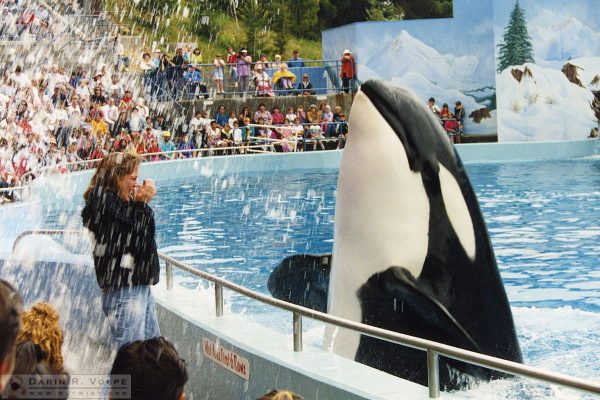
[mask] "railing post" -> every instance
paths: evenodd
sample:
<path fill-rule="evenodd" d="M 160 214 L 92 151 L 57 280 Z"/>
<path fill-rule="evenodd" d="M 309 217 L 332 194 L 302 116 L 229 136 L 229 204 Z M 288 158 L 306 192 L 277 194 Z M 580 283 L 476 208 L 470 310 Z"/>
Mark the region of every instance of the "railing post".
<path fill-rule="evenodd" d="M 302 337 L 302 317 L 300 314 L 293 312 L 293 327 L 294 349 L 295 352 L 302 352 L 302 346 L 303 342 Z"/>
<path fill-rule="evenodd" d="M 439 368 L 439 355 L 435 352 L 429 349 L 427 351 L 427 364 L 428 378 L 429 398 L 439 398 L 440 396 Z"/>
<path fill-rule="evenodd" d="M 166 284 L 167 290 L 172 290 L 173 286 L 173 268 L 171 263 L 166 261 L 165 265 L 166 269 L 165 268 L 166 278 Z"/>
<path fill-rule="evenodd" d="M 223 316 L 223 289 L 222 285 L 218 284 L 215 284 L 215 288 L 216 316 L 219 317 Z"/>

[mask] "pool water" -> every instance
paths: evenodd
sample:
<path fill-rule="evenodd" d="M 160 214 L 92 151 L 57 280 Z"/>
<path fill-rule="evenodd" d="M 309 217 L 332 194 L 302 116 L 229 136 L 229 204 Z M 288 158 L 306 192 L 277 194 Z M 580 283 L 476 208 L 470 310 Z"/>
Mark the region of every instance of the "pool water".
<path fill-rule="evenodd" d="M 567 306 L 600 314 L 600 216 L 600 161 L 560 161 L 562 162 L 466 166 L 479 198 L 511 303 L 516 306 L 556 307 Z M 266 292 L 266 281 L 275 264 L 287 255 L 306 252 L 323 253 L 332 252 L 337 170 L 316 173 L 294 172 L 288 174 L 227 176 L 201 179 L 196 182 L 180 182 L 162 183 L 154 207 L 157 217 L 157 237 L 161 250 L 172 256 L 257 290 Z"/>
<path fill-rule="evenodd" d="M 600 158 L 593 159 L 527 163 L 467 165 L 467 169 L 485 217 L 514 315 L 526 363 L 556 371 L 589 378 L 600 378 L 600 257 Z M 157 220 L 157 239 L 160 250 L 171 256 L 250 288 L 267 294 L 266 282 L 272 269 L 287 255 L 299 253 L 326 253 L 332 251 L 337 170 L 325 170 L 320 172 L 306 171 L 271 172 L 262 175 L 250 174 L 200 176 L 191 180 L 157 180 L 158 194 L 153 204 Z M 275 325 L 287 323 L 288 316 L 277 316 L 261 305 L 233 296 L 233 311 L 258 314 L 256 318 Z M 47 227 L 77 226 L 77 216 L 82 204 L 77 200 L 73 204 L 47 211 Z M 525 391 L 512 388 L 506 393 L 520 393 L 517 398 L 571 397 L 565 393 Z M 485 396 L 485 390 L 495 390 L 495 383 L 486 386 L 475 396 Z"/>

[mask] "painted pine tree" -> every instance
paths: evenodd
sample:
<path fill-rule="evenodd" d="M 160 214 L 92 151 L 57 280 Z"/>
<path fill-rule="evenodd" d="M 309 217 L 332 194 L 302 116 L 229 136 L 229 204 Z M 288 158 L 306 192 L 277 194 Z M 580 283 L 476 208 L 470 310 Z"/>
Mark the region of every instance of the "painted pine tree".
<path fill-rule="evenodd" d="M 518 0 L 511 14 L 510 21 L 505 30 L 503 41 L 499 46 L 499 54 L 498 73 L 509 67 L 515 65 L 520 65 L 529 62 L 534 62 L 532 39 L 529 35 L 525 18 L 525 14 L 523 10 L 520 6 Z"/>

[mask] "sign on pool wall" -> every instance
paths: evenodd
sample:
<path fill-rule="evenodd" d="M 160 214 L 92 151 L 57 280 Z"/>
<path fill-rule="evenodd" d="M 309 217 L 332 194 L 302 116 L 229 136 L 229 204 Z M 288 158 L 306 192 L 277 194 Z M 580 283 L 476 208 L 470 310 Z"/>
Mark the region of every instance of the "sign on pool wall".
<path fill-rule="evenodd" d="M 250 366 L 248 360 L 234 352 L 227 349 L 210 339 L 203 337 L 203 353 L 211 360 L 246 380 L 249 380 L 249 374 Z"/>

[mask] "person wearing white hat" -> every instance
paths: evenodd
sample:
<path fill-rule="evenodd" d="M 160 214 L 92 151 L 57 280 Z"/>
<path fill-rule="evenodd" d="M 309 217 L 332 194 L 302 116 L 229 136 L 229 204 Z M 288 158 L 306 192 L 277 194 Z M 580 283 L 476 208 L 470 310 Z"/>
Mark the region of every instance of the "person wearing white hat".
<path fill-rule="evenodd" d="M 340 76 L 342 80 L 342 87 L 344 92 L 348 93 L 353 90 L 354 86 L 354 81 L 356 73 L 355 60 L 350 50 L 345 49 L 342 56 L 341 61 L 341 69 Z"/>
<path fill-rule="evenodd" d="M 145 51 L 142 55 L 142 59 L 140 62 L 140 69 L 145 73 L 143 74 L 149 73 L 156 67 L 152 61 L 150 53 L 146 52 Z"/>

